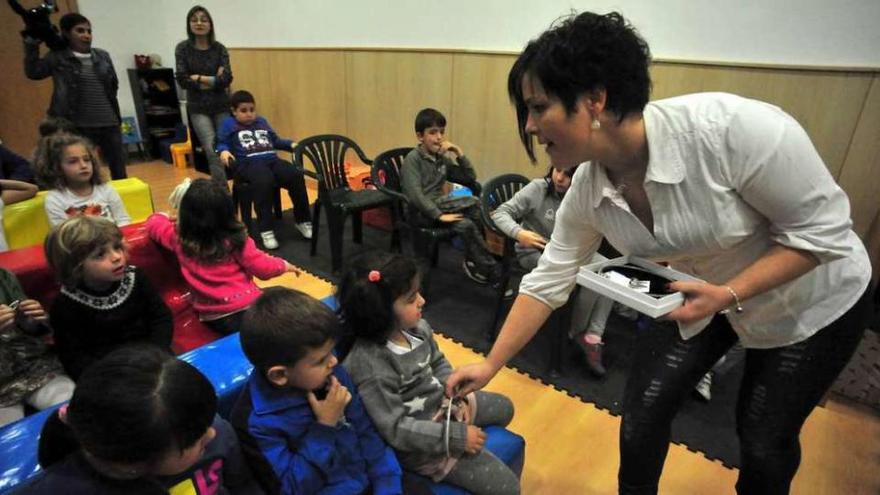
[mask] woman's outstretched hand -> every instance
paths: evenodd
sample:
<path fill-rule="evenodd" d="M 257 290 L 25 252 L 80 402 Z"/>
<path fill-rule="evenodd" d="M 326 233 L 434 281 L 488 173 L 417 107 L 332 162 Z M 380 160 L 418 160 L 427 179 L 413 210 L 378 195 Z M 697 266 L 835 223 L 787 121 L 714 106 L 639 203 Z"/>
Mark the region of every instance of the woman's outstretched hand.
<path fill-rule="evenodd" d="M 446 387 L 446 395 L 449 397 L 463 397 L 469 393 L 483 388 L 494 376 L 498 372 L 486 360 L 482 362 L 463 366 L 454 370 L 452 374 L 448 377 Z"/>
<path fill-rule="evenodd" d="M 703 282 L 677 281 L 669 284 L 669 290 L 681 292 L 686 296 L 684 304 L 667 314 L 665 318 L 687 324 L 695 322 L 728 308 L 735 303 L 732 294 L 724 287 Z"/>

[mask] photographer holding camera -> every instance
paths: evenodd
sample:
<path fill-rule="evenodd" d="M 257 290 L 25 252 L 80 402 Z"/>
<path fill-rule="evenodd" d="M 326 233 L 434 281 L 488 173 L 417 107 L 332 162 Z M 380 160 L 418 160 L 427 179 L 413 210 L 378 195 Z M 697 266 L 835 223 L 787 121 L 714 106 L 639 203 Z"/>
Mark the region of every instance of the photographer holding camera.
<path fill-rule="evenodd" d="M 26 77 L 33 80 L 40 80 L 52 76 L 54 86 L 51 103 L 47 113 L 52 117 L 67 119 L 75 125 L 78 133 L 86 137 L 99 147 L 102 157 L 109 167 L 113 180 L 127 177 L 125 167 L 120 128 L 120 112 L 117 99 L 118 79 L 110 56 L 106 51 L 92 47 L 92 28 L 88 19 L 77 13 L 67 13 L 60 20 L 61 35 L 68 48 L 50 51 L 41 59 L 38 47 L 43 40 L 31 37 L 28 30 L 23 31 L 25 59 L 24 64 Z"/>

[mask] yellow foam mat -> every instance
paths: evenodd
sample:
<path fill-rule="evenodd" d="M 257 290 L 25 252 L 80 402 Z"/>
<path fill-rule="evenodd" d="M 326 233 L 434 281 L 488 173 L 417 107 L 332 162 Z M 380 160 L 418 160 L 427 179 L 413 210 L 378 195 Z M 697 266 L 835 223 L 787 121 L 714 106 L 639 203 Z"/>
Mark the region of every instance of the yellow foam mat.
<path fill-rule="evenodd" d="M 3 226 L 10 250 L 42 244 L 50 229 L 44 206 L 46 191 L 41 191 L 34 198 L 7 206 L 3 210 Z M 149 186 L 138 178 L 128 178 L 109 182 L 118 192 L 133 223 L 142 222 L 153 212 L 153 205 Z"/>
<path fill-rule="evenodd" d="M 291 273 L 286 273 L 280 276 L 264 281 L 255 279 L 256 284 L 262 288 L 277 286 L 281 286 L 298 290 L 304 292 L 317 299 L 322 299 L 334 293 L 334 288 L 331 283 L 323 279 L 303 270 L 303 273 L 298 277 Z"/>

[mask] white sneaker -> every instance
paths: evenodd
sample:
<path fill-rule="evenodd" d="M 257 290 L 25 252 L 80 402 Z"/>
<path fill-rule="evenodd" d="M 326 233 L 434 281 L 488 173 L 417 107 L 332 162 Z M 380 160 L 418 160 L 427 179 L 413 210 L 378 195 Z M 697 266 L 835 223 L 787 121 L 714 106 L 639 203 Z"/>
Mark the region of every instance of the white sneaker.
<path fill-rule="evenodd" d="M 694 390 L 698 396 L 706 402 L 709 402 L 711 399 L 711 389 L 713 376 L 713 372 L 709 371 L 704 375 L 695 387 Z"/>
<path fill-rule="evenodd" d="M 302 234 L 305 239 L 311 239 L 313 234 L 312 226 L 312 222 L 303 222 L 295 224 L 296 229 Z"/>
<path fill-rule="evenodd" d="M 280 246 L 276 239 L 273 231 L 265 231 L 260 234 L 262 239 L 262 241 L 264 248 L 271 250 L 277 249 Z"/>

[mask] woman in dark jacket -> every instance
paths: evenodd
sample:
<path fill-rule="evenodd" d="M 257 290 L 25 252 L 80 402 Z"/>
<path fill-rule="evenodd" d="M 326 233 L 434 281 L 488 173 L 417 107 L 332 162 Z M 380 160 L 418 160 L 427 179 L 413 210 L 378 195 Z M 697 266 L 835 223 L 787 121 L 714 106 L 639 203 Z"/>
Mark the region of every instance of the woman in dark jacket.
<path fill-rule="evenodd" d="M 228 88 L 233 78 L 227 50 L 225 46 L 215 40 L 213 22 L 208 10 L 197 4 L 187 14 L 187 31 L 188 39 L 180 42 L 175 49 L 176 69 L 176 78 L 180 86 L 186 90 L 187 98 L 187 110 L 192 127 L 202 145 L 209 163 L 211 178 L 226 185 L 226 172 L 215 150 L 216 131 L 224 117 L 228 115 Z"/>
<path fill-rule="evenodd" d="M 88 138 L 98 146 L 114 180 L 126 178 L 126 174 L 120 127 L 120 111 L 117 99 L 118 79 L 110 56 L 106 51 L 92 47 L 92 29 L 89 19 L 77 13 L 67 13 L 60 20 L 62 35 L 68 45 L 68 49 L 51 51 L 41 58 L 39 52 L 40 41 L 28 37 L 24 39 L 25 58 L 24 63 L 26 77 L 33 80 L 40 80 L 52 76 L 54 85 L 53 94 L 47 115 L 70 120 L 75 126 L 78 133 Z"/>

